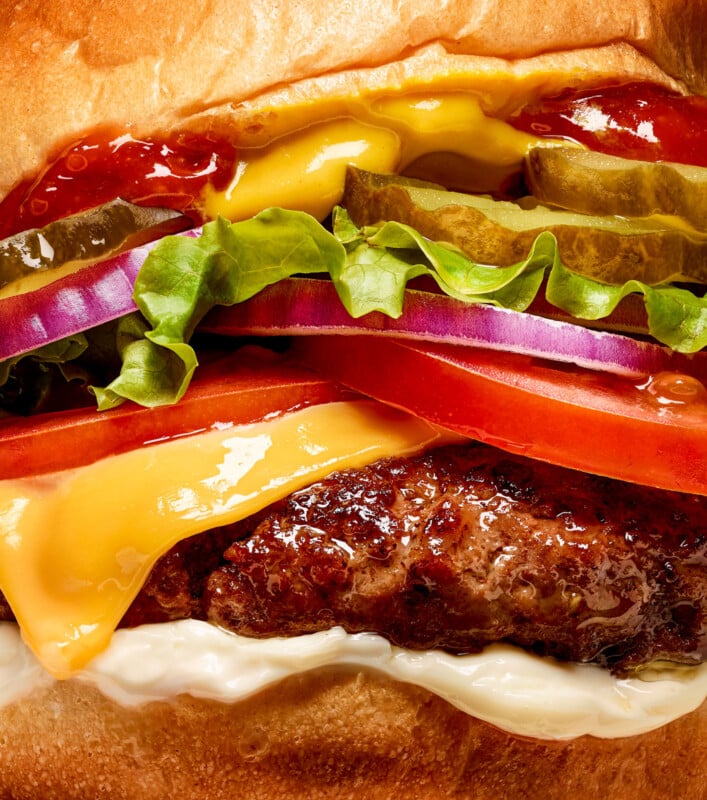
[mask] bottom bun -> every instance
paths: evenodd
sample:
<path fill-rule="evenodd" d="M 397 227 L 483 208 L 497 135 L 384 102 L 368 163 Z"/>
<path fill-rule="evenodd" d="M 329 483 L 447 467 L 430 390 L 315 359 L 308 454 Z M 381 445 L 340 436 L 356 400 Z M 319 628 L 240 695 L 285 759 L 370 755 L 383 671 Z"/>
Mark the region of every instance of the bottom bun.
<path fill-rule="evenodd" d="M 118 705 L 90 686 L 76 682 L 56 683 L 46 690 L 0 710 L 0 797 L 9 800 L 61 800 L 109 798 L 116 800 L 196 799 L 351 798 L 467 798 L 496 800 L 609 797 L 618 800 L 707 796 L 707 705 L 651 733 L 624 739 L 581 738 L 563 742 L 519 739 L 468 716 L 424 690 L 371 673 L 337 668 L 298 675 L 237 704 L 229 705 L 183 696 L 173 703 L 154 703 L 136 710 Z"/>

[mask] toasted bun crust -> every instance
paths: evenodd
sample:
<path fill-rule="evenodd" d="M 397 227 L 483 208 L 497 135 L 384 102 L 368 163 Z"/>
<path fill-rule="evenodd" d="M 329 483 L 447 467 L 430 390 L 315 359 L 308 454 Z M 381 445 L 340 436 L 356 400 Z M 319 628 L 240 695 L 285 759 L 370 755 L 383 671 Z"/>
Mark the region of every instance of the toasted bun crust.
<path fill-rule="evenodd" d="M 458 75 L 478 67 L 468 55 L 515 60 L 540 55 L 589 50 L 568 66 L 573 83 L 603 79 L 642 78 L 670 84 L 672 78 L 691 91 L 707 92 L 707 33 L 705 0 L 632 0 L 628 3 L 534 0 L 446 0 L 365 0 L 346 4 L 305 0 L 244 2 L 221 0 L 153 0 L 104 0 L 99 4 L 85 0 L 0 0 L 0 117 L 3 121 L 3 140 L 0 149 L 0 198 L 22 178 L 33 174 L 56 149 L 96 126 L 108 123 L 135 126 L 141 133 L 178 126 L 188 127 L 195 116 L 209 109 L 211 125 L 227 123 L 239 103 L 309 79 L 347 73 L 352 88 L 363 85 L 404 85 L 411 72 L 432 81 L 437 73 Z M 422 74 L 414 61 L 400 68 L 400 61 L 428 49 L 435 53 Z M 554 55 L 547 56 L 548 75 L 552 73 Z M 306 91 L 322 92 L 316 85 Z"/>
<path fill-rule="evenodd" d="M 520 740 L 463 714 L 425 691 L 369 673 L 332 670 L 298 676 L 235 706 L 183 697 L 173 704 L 154 704 L 140 711 L 119 707 L 86 685 L 65 683 L 0 712 L 0 797 L 18 800 L 152 800 L 156 798 L 272 800 L 335 798 L 438 798 L 581 800 L 607 797 L 616 800 L 703 797 L 707 779 L 707 705 L 656 732 L 627 739 L 594 739 L 586 737 L 567 742 Z"/>
<path fill-rule="evenodd" d="M 0 149 L 0 198 L 66 143 L 96 126 L 115 122 L 145 132 L 171 128 L 229 128 L 237 135 L 268 136 L 268 109 L 320 97 L 419 86 L 443 75 L 451 87 L 464 84 L 464 74 L 507 70 L 537 93 L 606 80 L 643 79 L 707 94 L 707 6 L 703 0 L 633 0 L 629 3 L 534 0 L 447 0 L 364 0 L 346 4 L 307 0 L 246 2 L 137 0 L 0 0 L 0 114 L 4 133 Z M 581 739 L 566 743 L 519 740 L 464 714 L 425 691 L 370 674 L 330 671 L 296 677 L 247 701 L 229 706 L 187 698 L 138 710 L 121 708 L 84 684 L 62 683 L 0 711 L 0 797 L 18 800 L 229 798 L 419 798 L 631 798 L 700 797 L 707 778 L 707 706 L 655 732 L 623 740 Z M 552 77 L 560 69 L 562 84 Z"/>

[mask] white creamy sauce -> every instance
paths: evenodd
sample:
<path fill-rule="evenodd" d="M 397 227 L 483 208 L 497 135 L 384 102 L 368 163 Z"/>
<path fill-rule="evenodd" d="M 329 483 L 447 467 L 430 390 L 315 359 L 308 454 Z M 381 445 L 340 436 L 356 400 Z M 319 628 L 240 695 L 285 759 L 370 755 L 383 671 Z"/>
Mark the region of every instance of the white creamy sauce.
<path fill-rule="evenodd" d="M 228 702 L 238 701 L 291 675 L 320 667 L 344 665 L 372 670 L 431 691 L 467 713 L 514 734 L 535 738 L 566 739 L 587 734 L 607 738 L 637 735 L 659 727 L 699 707 L 707 697 L 707 666 L 661 672 L 651 680 L 614 678 L 608 671 L 592 665 L 564 664 L 531 655 L 511 646 L 495 645 L 476 655 L 454 656 L 438 651 L 419 652 L 396 647 L 374 634 L 347 635 L 341 628 L 293 638 L 251 639 L 230 634 L 203 622 L 191 620 L 116 631 L 108 649 L 96 658 L 74 680 L 89 682 L 110 698 L 125 706 L 137 706 L 153 701 L 168 700 L 182 694 Z M 0 624 L 0 705 L 12 703 L 31 691 L 50 686 L 54 678 L 45 672 L 22 641 L 15 624 Z"/>

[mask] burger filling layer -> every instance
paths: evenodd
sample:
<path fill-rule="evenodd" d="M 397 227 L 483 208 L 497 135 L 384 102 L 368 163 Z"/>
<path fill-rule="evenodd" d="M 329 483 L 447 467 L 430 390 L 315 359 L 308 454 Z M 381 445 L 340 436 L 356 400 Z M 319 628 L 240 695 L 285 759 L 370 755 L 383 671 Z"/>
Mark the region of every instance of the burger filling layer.
<path fill-rule="evenodd" d="M 657 663 L 700 664 L 707 653 L 707 621 L 703 613 L 707 586 L 707 498 L 653 490 L 542 464 L 475 443 L 437 448 L 419 456 L 385 458 L 367 466 L 338 471 L 244 519 L 183 540 L 159 560 L 120 624 L 125 627 L 190 618 L 208 621 L 221 628 L 248 637 L 299 636 L 340 626 L 350 633 L 376 632 L 395 645 L 416 650 L 440 649 L 453 653 L 471 653 L 497 642 L 511 643 L 532 652 L 575 662 L 593 662 L 623 675 Z M 0 619 L 13 619 L 7 603 L 0 605 Z"/>
<path fill-rule="evenodd" d="M 594 665 L 568 664 L 533 655 L 508 645 L 493 645 L 479 654 L 457 656 L 434 650 L 421 652 L 393 646 L 377 634 L 348 634 L 341 628 L 296 637 L 260 639 L 240 637 L 194 619 L 117 631 L 109 647 L 72 680 L 97 687 L 102 694 L 122 706 L 134 707 L 157 701 L 172 701 L 182 694 L 232 704 L 295 674 L 321 668 L 362 669 L 428 689 L 468 714 L 516 735 L 538 739 L 570 739 L 585 735 L 607 738 L 636 736 L 662 726 L 699 708 L 707 696 L 707 667 L 651 671 L 642 678 L 619 678 Z M 0 708 L 53 686 L 53 680 L 22 642 L 15 625 L 0 622 Z"/>

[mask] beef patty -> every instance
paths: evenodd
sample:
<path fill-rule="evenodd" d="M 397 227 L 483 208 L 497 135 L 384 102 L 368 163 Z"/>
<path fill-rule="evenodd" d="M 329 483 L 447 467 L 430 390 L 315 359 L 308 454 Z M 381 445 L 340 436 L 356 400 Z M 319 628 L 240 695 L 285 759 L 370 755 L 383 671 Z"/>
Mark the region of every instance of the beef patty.
<path fill-rule="evenodd" d="M 440 448 L 415 458 L 388 458 L 363 469 L 339 472 L 234 525 L 213 530 L 181 542 L 158 562 L 121 624 L 128 626 L 190 617 L 204 619 L 240 634 L 257 637 L 310 633 L 339 625 L 351 632 L 376 631 L 397 645 L 415 648 L 438 647 L 456 653 L 475 652 L 488 643 L 503 641 L 563 659 L 595 662 L 621 673 L 660 659 L 697 664 L 707 655 L 707 498 L 653 490 L 563 469 L 507 454 L 482 444 Z M 12 616 L 6 605 L 0 616 Z"/>

